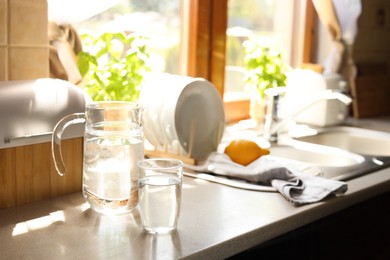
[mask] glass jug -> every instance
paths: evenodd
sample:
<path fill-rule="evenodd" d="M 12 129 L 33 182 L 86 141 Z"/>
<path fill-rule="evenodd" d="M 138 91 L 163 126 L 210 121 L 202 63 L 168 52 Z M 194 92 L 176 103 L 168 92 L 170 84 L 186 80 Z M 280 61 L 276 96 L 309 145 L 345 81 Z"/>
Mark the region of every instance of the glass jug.
<path fill-rule="evenodd" d="M 63 118 L 58 122 L 53 131 L 52 142 L 52 155 L 56 169 L 61 176 L 65 174 L 66 170 L 61 153 L 61 137 L 65 128 L 73 124 L 81 123 L 85 123 L 84 142 L 83 175 L 82 193 L 85 199 L 95 211 L 108 215 L 116 215 L 128 212 L 134 208 L 138 203 L 138 177 L 137 162 L 144 158 L 144 153 L 142 119 L 143 109 L 141 105 L 132 102 L 112 101 L 98 102 L 86 105 L 85 113 L 74 113 Z"/>

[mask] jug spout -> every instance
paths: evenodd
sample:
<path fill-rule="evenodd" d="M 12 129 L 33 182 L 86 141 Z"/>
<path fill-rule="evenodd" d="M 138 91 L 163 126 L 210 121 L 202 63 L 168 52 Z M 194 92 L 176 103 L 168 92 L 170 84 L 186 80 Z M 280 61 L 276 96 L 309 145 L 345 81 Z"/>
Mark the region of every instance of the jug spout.
<path fill-rule="evenodd" d="M 75 113 L 67 116 L 66 116 L 59 121 L 54 128 L 52 136 L 52 156 L 54 163 L 56 169 L 59 175 L 63 176 L 66 172 L 66 168 L 64 162 L 61 150 L 61 142 L 62 134 L 66 127 L 70 126 L 71 125 L 81 123 L 85 123 L 85 114 L 83 113 Z"/>

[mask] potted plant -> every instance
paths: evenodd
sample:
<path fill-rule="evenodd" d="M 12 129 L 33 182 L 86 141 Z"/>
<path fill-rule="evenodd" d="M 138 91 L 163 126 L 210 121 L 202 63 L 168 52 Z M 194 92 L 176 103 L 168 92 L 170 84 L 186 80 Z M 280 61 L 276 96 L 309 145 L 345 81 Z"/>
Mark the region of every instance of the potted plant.
<path fill-rule="evenodd" d="M 245 73 L 245 88 L 250 94 L 251 99 L 250 110 L 250 116 L 255 119 L 259 123 L 263 123 L 264 119 L 265 108 L 264 91 L 269 88 L 283 86 L 286 84 L 286 73 L 289 69 L 289 66 L 283 60 L 281 51 L 271 44 L 269 40 L 265 38 L 251 38 L 243 43 L 245 52 L 244 61 L 246 70 Z"/>
<path fill-rule="evenodd" d="M 95 38 L 89 35 L 81 35 L 84 45 L 89 51 L 82 51 L 78 53 L 78 67 L 83 79 L 82 86 L 94 101 L 100 101 L 117 100 L 126 101 L 134 101 L 138 100 L 139 95 L 145 73 L 151 70 L 148 61 L 149 55 L 146 49 L 146 38 L 140 35 L 134 34 L 126 35 L 122 33 L 104 33 Z"/>

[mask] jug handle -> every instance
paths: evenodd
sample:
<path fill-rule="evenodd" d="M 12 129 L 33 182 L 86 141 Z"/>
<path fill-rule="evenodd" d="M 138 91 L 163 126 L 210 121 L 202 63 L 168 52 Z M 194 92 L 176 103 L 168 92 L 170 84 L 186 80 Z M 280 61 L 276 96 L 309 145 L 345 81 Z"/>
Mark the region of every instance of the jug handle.
<path fill-rule="evenodd" d="M 51 142 L 52 150 L 52 156 L 54 163 L 56 169 L 59 175 L 62 176 L 66 173 L 66 170 L 62 155 L 61 148 L 61 139 L 63 131 L 69 126 L 74 124 L 83 123 L 86 121 L 84 113 L 74 113 L 64 117 L 58 122 L 54 128 L 52 135 L 52 144 Z"/>

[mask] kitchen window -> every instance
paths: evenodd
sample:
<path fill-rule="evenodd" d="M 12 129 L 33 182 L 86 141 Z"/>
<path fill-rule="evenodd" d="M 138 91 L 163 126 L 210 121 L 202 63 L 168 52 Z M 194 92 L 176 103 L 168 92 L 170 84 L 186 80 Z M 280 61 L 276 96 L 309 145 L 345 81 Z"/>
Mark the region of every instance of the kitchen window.
<path fill-rule="evenodd" d="M 107 32 L 141 33 L 149 38 L 148 43 L 148 51 L 151 56 L 151 62 L 153 71 L 160 71 L 172 73 L 179 73 L 179 67 L 178 58 L 179 53 L 181 24 L 180 21 L 180 0 L 150 0 L 146 1 L 132 0 L 118 0 L 112 1 L 108 0 L 104 1 L 82 0 L 87 5 L 94 6 L 94 11 L 90 11 L 90 18 L 75 22 L 74 26 L 80 34 L 97 34 Z"/>
<path fill-rule="evenodd" d="M 80 34 L 91 33 L 91 30 L 140 31 L 147 34 L 151 38 L 149 49 L 153 59 L 154 70 L 206 78 L 213 83 L 224 98 L 226 115 L 228 122 L 248 118 L 249 108 L 249 99 L 243 88 L 244 84 L 242 78 L 244 72 L 243 63 L 243 48 L 241 44 L 250 34 L 268 36 L 282 49 L 286 61 L 293 67 L 297 67 L 303 62 L 310 62 L 312 58 L 311 49 L 314 24 L 312 24 L 313 9 L 310 0 L 295 0 L 291 1 L 277 0 L 153 0 L 143 1 L 131 0 L 101 1 L 85 0 L 78 3 L 78 8 L 74 9 L 72 16 L 87 8 L 80 7 L 80 3 L 90 4 L 97 14 L 92 16 L 93 10 L 89 10 L 88 14 L 83 14 L 84 18 L 89 15 L 88 19 L 74 23 Z M 61 1 L 49 0 L 49 8 L 50 2 L 60 5 Z M 73 0 L 65 3 L 77 2 Z M 107 10 L 103 12 L 98 8 Z M 100 8 L 98 3 L 103 3 Z"/>
<path fill-rule="evenodd" d="M 188 51 L 184 57 L 188 57 L 186 70 L 186 74 L 201 76 L 210 80 L 224 96 L 226 117 L 228 121 L 235 121 L 249 117 L 249 99 L 242 90 L 242 83 L 239 79 L 242 75 L 242 68 L 231 62 L 234 53 L 230 45 L 235 33 L 239 32 L 238 38 L 242 36 L 243 32 L 262 34 L 267 34 L 275 39 L 283 50 L 287 62 L 293 67 L 298 67 L 302 63 L 307 63 L 313 60 L 313 55 L 315 19 L 312 5 L 310 0 L 296 0 L 292 1 L 274 0 L 247 0 L 241 1 L 237 0 L 217 1 L 196 0 L 187 5 L 187 21 L 187 37 L 189 42 Z M 256 17 L 264 11 L 263 27 Z M 240 15 L 236 15 L 239 9 L 242 11 Z M 242 26 L 236 30 L 241 21 Z M 236 83 L 230 77 L 235 77 Z"/>

